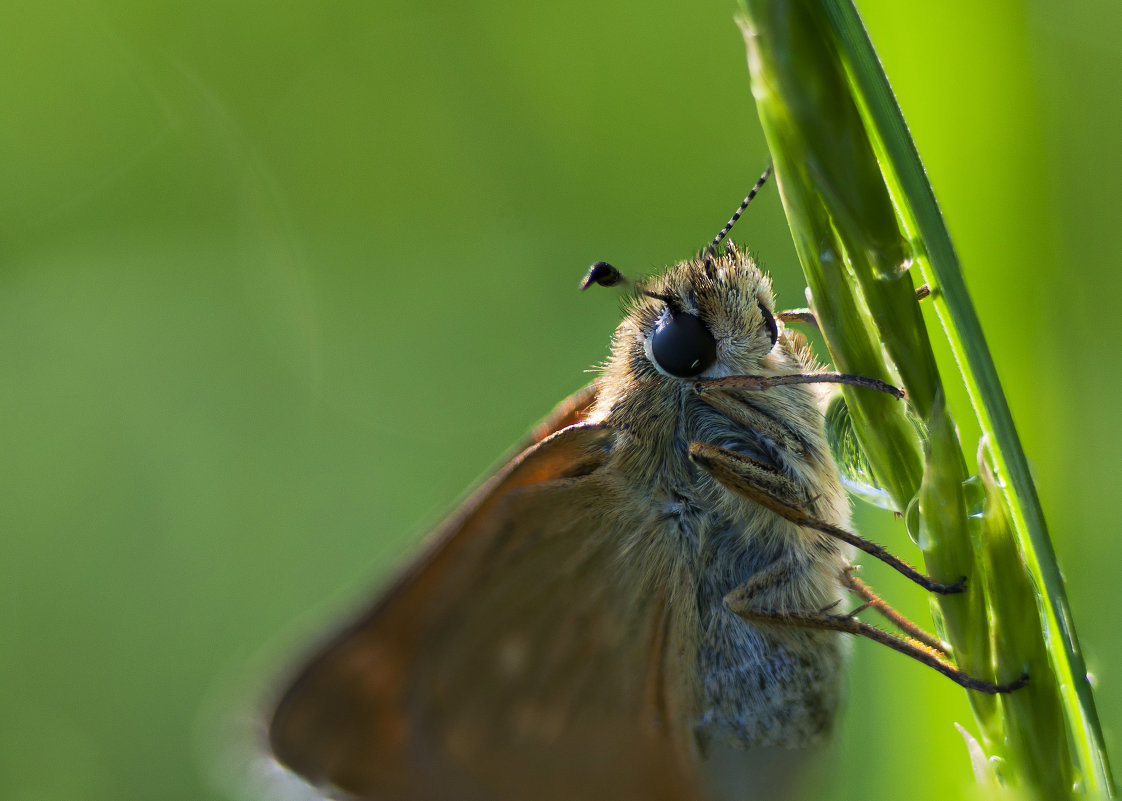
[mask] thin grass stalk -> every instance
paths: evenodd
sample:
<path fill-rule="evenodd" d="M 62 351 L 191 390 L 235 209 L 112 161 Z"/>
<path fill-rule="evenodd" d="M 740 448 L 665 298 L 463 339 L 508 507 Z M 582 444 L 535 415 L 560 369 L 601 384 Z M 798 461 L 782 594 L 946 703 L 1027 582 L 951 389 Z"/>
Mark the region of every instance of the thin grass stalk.
<path fill-rule="evenodd" d="M 965 286 L 961 268 L 939 209 L 899 108 L 867 34 L 852 2 L 819 2 L 836 40 L 855 94 L 863 110 L 875 147 L 884 154 L 887 184 L 900 209 L 905 225 L 925 247 L 917 256 L 920 269 L 933 287 L 938 287 L 934 305 L 953 352 L 982 430 L 991 444 L 990 453 L 1001 481 L 991 485 L 1001 492 L 1019 547 L 1019 553 L 1037 590 L 1033 590 L 1050 665 L 1055 672 L 1082 786 L 1092 793 L 1113 797 L 1114 785 L 1097 712 L 1063 582 L 1034 483 L 978 319 Z"/>
<path fill-rule="evenodd" d="M 843 388 L 857 438 L 876 476 L 910 526 L 923 551 L 928 571 L 940 581 L 967 576 L 968 592 L 939 599 L 936 626 L 962 668 L 981 678 L 1008 682 L 1027 666 L 1032 679 L 1028 688 L 997 699 L 970 693 L 983 742 L 1000 781 L 1041 798 L 1061 798 L 1084 792 L 1106 797 L 1114 792 L 1093 700 L 1039 502 L 950 240 L 908 132 L 855 9 L 848 0 L 745 0 L 744 25 L 755 99 L 772 154 L 782 199 L 824 337 L 838 369 L 902 383 L 925 434 L 922 444 L 903 407 L 878 394 Z M 928 281 L 974 408 L 949 409 L 915 294 L 915 268 Z M 977 469 L 985 480 L 971 478 L 952 415 L 975 413 L 989 444 L 993 469 L 982 459 Z M 1027 626 L 1025 610 L 1036 608 L 1040 616 Z"/>

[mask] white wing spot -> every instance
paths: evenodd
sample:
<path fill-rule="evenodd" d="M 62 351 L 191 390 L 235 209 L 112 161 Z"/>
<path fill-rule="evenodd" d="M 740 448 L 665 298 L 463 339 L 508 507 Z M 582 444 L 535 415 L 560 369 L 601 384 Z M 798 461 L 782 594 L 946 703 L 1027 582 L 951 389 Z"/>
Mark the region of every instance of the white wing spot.
<path fill-rule="evenodd" d="M 499 672 L 504 678 L 512 678 L 524 672 L 526 665 L 528 653 L 525 639 L 518 635 L 512 635 L 501 642 L 498 647 L 496 655 L 496 665 Z"/>

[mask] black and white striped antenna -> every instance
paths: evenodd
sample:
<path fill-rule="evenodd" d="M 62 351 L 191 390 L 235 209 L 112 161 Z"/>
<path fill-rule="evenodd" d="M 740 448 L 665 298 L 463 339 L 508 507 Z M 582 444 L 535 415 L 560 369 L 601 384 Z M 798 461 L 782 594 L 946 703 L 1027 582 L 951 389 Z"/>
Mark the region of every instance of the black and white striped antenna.
<path fill-rule="evenodd" d="M 702 253 L 701 257 L 706 260 L 712 257 L 717 247 L 726 236 L 772 173 L 772 167 L 770 163 L 746 197 L 742 202 L 731 218 Z"/>

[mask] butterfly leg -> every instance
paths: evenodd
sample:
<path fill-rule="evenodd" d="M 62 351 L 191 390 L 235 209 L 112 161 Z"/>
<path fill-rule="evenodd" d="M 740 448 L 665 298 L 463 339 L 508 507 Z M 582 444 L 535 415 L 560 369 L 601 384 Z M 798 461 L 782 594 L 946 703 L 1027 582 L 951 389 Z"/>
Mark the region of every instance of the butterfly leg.
<path fill-rule="evenodd" d="M 765 391 L 773 387 L 817 383 L 844 384 L 884 392 L 900 399 L 905 397 L 904 391 L 879 379 L 850 374 L 830 372 L 817 372 L 776 375 L 738 375 L 697 381 L 694 385 L 694 391 L 704 399 L 706 393 L 716 390 L 738 389 L 748 391 Z"/>
<path fill-rule="evenodd" d="M 818 328 L 817 318 L 812 310 L 808 308 L 795 308 L 797 309 L 782 310 L 775 313 L 775 318 L 786 323 L 796 322 L 806 324 Z"/>
<path fill-rule="evenodd" d="M 797 308 L 795 309 L 785 310 L 776 312 L 774 316 L 777 320 L 781 320 L 786 323 L 793 322 L 807 324 L 818 328 L 817 318 L 812 310 L 808 308 Z M 916 288 L 915 293 L 917 301 L 922 301 L 932 294 L 929 287 L 926 283 Z"/>
<path fill-rule="evenodd" d="M 844 617 L 855 619 L 858 614 L 868 608 L 874 609 L 907 635 L 933 651 L 945 656 L 947 648 L 940 640 L 906 618 L 877 595 L 869 586 L 854 575 L 858 567 L 850 564 L 843 571 L 840 578 L 844 587 L 864 599 L 865 603 Z M 724 597 L 724 603 L 733 611 L 739 614 L 744 610 L 751 608 L 753 600 L 769 589 L 786 584 L 802 569 L 798 551 L 789 550 L 780 558 L 759 571 Z M 827 613 L 831 606 L 817 611 Z"/>
<path fill-rule="evenodd" d="M 996 683 L 972 677 L 949 662 L 941 652 L 921 642 L 895 635 L 846 615 L 838 615 L 820 612 L 787 611 L 735 606 L 730 605 L 730 610 L 747 621 L 815 629 L 837 631 L 868 638 L 887 646 L 928 666 L 966 688 L 989 694 L 1009 693 L 1028 684 L 1028 675 L 1024 674 L 1014 681 L 1003 683 Z"/>
<path fill-rule="evenodd" d="M 788 548 L 781 557 L 755 573 L 746 581 L 727 594 L 723 599 L 726 606 L 736 613 L 738 608 L 749 608 L 754 599 L 771 589 L 789 584 L 803 569 L 798 551 Z"/>
<path fill-rule="evenodd" d="M 786 424 L 752 405 L 750 401 L 736 397 L 728 392 L 718 389 L 706 389 L 698 396 L 708 405 L 735 422 L 755 432 L 763 438 L 772 440 L 778 449 L 798 455 L 805 454 L 805 445 Z"/>
<path fill-rule="evenodd" d="M 690 458 L 729 490 L 757 503 L 800 526 L 812 529 L 852 545 L 887 564 L 923 588 L 941 594 L 952 594 L 965 591 L 965 578 L 953 583 L 939 582 L 921 573 L 879 545 L 842 528 L 818 519 L 775 492 L 776 470 L 741 453 L 707 444 L 695 442 L 690 445 Z"/>
<path fill-rule="evenodd" d="M 918 641 L 935 651 L 946 654 L 946 645 L 936 637 L 910 621 L 877 595 L 871 587 L 853 575 L 858 566 L 851 565 L 844 570 L 841 581 L 844 587 L 865 600 L 864 604 L 848 616 L 853 617 L 865 608 L 874 609 L 909 637 Z"/>

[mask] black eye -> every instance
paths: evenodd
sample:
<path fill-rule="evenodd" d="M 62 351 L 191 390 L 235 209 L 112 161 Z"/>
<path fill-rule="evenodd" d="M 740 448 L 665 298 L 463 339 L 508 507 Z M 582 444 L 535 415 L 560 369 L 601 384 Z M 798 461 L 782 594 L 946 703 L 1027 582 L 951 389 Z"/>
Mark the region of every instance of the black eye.
<path fill-rule="evenodd" d="M 681 378 L 690 378 L 701 374 L 716 361 L 716 344 L 710 332 L 696 315 L 678 311 L 663 319 L 657 326 L 651 339 L 651 350 L 657 364 L 668 374 Z"/>
<path fill-rule="evenodd" d="M 764 318 L 765 326 L 768 332 L 772 346 L 776 344 L 778 337 L 778 327 L 773 315 L 761 302 L 757 303 Z"/>

